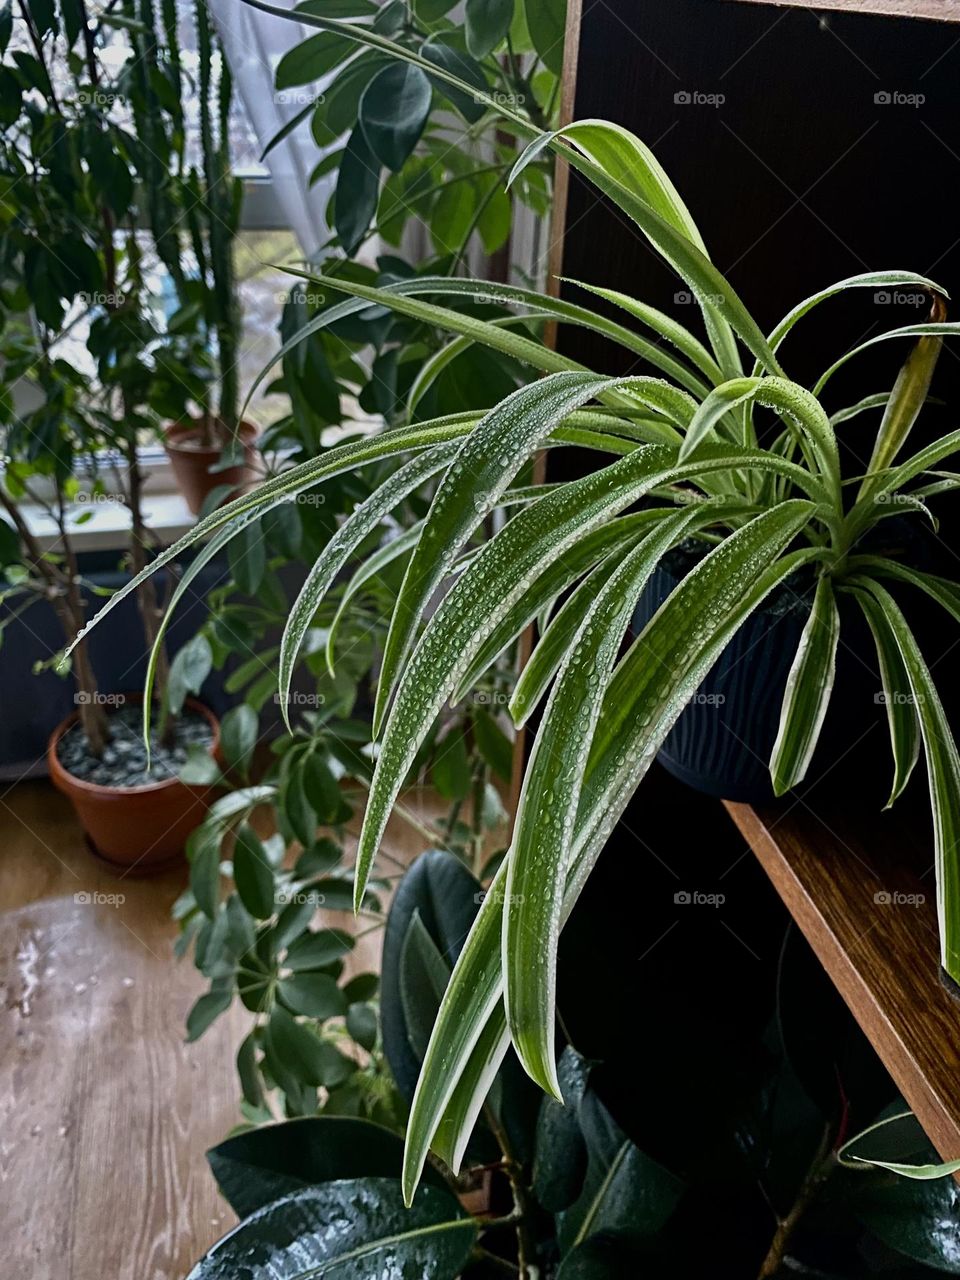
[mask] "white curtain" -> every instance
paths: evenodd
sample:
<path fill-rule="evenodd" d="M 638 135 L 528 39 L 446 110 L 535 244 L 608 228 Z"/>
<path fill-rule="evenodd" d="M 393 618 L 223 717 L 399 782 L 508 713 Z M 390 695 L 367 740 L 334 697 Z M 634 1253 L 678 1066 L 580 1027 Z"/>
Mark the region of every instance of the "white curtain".
<path fill-rule="evenodd" d="M 283 54 L 312 33 L 301 24 L 250 8 L 239 0 L 208 0 L 234 80 L 236 90 L 262 147 L 323 88 L 315 84 L 277 92 L 274 86 L 276 66 Z M 309 256 L 329 237 L 324 214 L 336 175 L 326 175 L 310 188 L 309 176 L 322 155 L 311 135 L 309 114 L 299 126 L 270 152 L 265 161 L 286 224 L 296 233 L 302 249 Z M 274 0 L 275 4 L 293 9 L 295 0 Z"/>

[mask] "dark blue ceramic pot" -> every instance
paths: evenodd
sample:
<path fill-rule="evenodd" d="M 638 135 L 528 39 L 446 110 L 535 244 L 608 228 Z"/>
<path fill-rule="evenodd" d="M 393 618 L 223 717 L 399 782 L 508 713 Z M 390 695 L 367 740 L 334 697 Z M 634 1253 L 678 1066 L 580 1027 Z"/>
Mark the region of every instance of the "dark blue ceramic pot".
<path fill-rule="evenodd" d="M 675 777 L 699 791 L 720 798 L 756 804 L 767 803 L 774 799 L 768 767 L 777 732 L 787 678 L 809 611 L 813 590 L 812 578 L 770 595 L 765 605 L 744 622 L 680 716 L 658 753 L 658 761 Z M 831 707 L 804 787 L 829 778 L 849 752 L 869 750 L 872 761 L 882 761 L 886 743 L 883 708 L 878 696 L 881 686 L 869 635 L 857 608 L 841 600 L 842 635 Z M 642 595 L 633 621 L 638 635 L 696 558 L 680 547 L 665 559 Z M 880 764 L 880 785 L 889 785 L 887 766 Z M 862 754 L 847 763 L 847 777 L 851 763 L 863 765 Z"/>

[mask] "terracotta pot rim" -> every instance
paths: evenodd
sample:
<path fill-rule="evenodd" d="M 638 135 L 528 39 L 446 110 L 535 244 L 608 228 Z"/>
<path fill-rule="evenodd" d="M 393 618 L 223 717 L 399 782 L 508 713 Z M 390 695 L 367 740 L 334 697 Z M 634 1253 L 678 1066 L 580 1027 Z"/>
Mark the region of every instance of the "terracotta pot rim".
<path fill-rule="evenodd" d="M 195 456 L 201 451 L 195 448 L 189 449 L 182 448 L 181 441 L 193 437 L 201 431 L 201 424 L 199 419 L 187 419 L 167 424 L 164 430 L 164 447 L 168 450 Z M 238 433 L 242 442 L 245 447 L 254 447 L 259 436 L 259 430 L 254 424 L 245 420 L 238 424 Z M 219 454 L 227 441 L 223 439 L 220 443 L 205 447 L 208 452 Z"/>
<path fill-rule="evenodd" d="M 63 766 L 57 754 L 57 747 L 61 738 L 79 719 L 79 710 L 74 710 L 57 725 L 50 735 L 47 748 L 47 759 L 50 778 L 56 782 L 60 780 L 64 781 L 72 788 L 91 796 L 137 796 L 154 793 L 177 786 L 190 786 L 176 776 L 158 781 L 131 786 L 113 786 L 92 782 L 79 778 Z M 184 706 L 201 714 L 209 723 L 213 732 L 213 739 L 209 749 L 212 755 L 218 750 L 220 741 L 220 726 L 218 718 L 207 706 L 194 698 L 187 697 Z M 143 693 L 129 693 L 121 695 L 125 702 L 142 703 Z"/>

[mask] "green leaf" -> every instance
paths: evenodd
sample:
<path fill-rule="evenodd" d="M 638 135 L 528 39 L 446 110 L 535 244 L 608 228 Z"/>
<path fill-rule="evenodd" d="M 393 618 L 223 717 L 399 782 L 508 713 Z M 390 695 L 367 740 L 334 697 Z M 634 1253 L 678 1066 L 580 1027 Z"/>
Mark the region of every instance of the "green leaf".
<path fill-rule="evenodd" d="M 187 850 L 190 861 L 190 886 L 199 907 L 211 920 L 216 914 L 219 902 L 220 872 L 220 831 L 204 826 L 196 829 L 189 838 Z"/>
<path fill-rule="evenodd" d="M 674 346 L 697 368 L 704 374 L 713 386 L 724 381 L 724 375 L 706 348 L 683 326 L 666 314 L 619 291 L 601 287 L 575 280 L 569 282 L 598 296 L 624 310 Z"/>
<path fill-rule="evenodd" d="M 181 781 L 190 786 L 201 787 L 216 785 L 221 775 L 216 760 L 211 756 L 209 748 L 199 743 L 191 743 L 187 749 L 187 759 L 180 768 L 178 775 Z"/>
<path fill-rule="evenodd" d="M 530 455 L 567 415 L 601 393 L 628 388 L 637 397 L 677 417 L 693 414 L 693 401 L 679 392 L 659 380 L 647 378 L 613 379 L 577 372 L 560 372 L 517 390 L 484 416 L 464 443 L 439 484 L 418 543 L 409 562 L 395 606 L 383 654 L 372 728 L 377 737 L 392 690 L 408 656 L 422 611 L 449 569 L 456 551 L 490 511 Z"/>
<path fill-rule="evenodd" d="M 447 186 L 441 191 L 430 212 L 429 225 L 432 242 L 437 252 L 441 254 L 456 253 L 465 240 L 473 224 L 478 201 L 478 191 L 473 183 L 459 182 Z"/>
<path fill-rule="evenodd" d="M 682 537 L 697 513 L 691 509 L 672 514 L 628 552 L 599 588 L 566 652 L 530 757 L 517 809 L 513 839 L 508 856 L 503 941 L 505 964 L 505 1003 L 512 1040 L 525 1070 L 549 1093 L 561 1097 L 554 1056 L 556 978 L 555 955 L 573 824 L 578 806 L 582 771 L 619 647 L 641 593 L 664 553 Z"/>
<path fill-rule="evenodd" d="M 306 84 L 319 79 L 356 50 L 356 44 L 349 38 L 333 32 L 320 32 L 293 46 L 281 59 L 277 66 L 275 82 L 276 89 L 281 90 Z"/>
<path fill-rule="evenodd" d="M 784 473 L 785 468 L 805 488 L 811 485 L 809 473 L 767 452 L 710 446 L 708 454 L 686 464 L 672 465 L 677 451 L 650 445 L 589 476 L 561 487 L 523 510 L 482 547 L 435 612 L 403 673 L 375 769 L 358 848 L 356 891 L 359 900 L 394 800 L 423 740 L 441 706 L 459 684 L 489 634 L 540 574 L 595 528 L 657 486 L 701 477 L 712 470 L 753 467 Z M 483 463 L 478 461 L 466 475 L 456 472 L 466 488 L 484 488 Z M 444 496 L 444 526 L 463 520 L 463 512 L 447 512 Z M 783 511 L 811 510 L 804 502 L 800 508 L 785 506 Z M 430 548 L 444 558 L 442 547 Z"/>
<path fill-rule="evenodd" d="M 840 619 L 830 578 L 824 574 L 818 581 L 814 600 L 787 678 L 777 736 L 771 755 L 770 768 L 774 791 L 779 797 L 804 779 L 815 751 L 832 692 L 840 630 Z"/>
<path fill-rule="evenodd" d="M 862 498 L 870 492 L 873 475 L 889 468 L 905 442 L 926 400 L 942 344 L 942 337 L 920 337 L 914 345 L 900 370 L 886 406 L 870 460 L 858 497 Z M 934 308 L 938 315 L 943 313 L 943 304 L 938 298 Z"/>
<path fill-rule="evenodd" d="M 713 390 L 696 412 L 688 428 L 680 454 L 681 460 L 692 456 L 701 442 L 731 409 L 746 402 L 756 402 L 775 409 L 796 424 L 802 434 L 801 443 L 810 459 L 812 468 L 818 468 L 828 485 L 837 507 L 841 506 L 840 471 L 839 454 L 835 433 L 821 405 L 809 392 L 797 384 L 778 377 L 740 378 L 725 383 Z"/>
<path fill-rule="evenodd" d="M 280 980 L 278 988 L 281 999 L 291 1012 L 322 1021 L 345 1014 L 347 1009 L 347 1002 L 334 978 L 327 974 L 316 972 L 304 972 Z"/>
<path fill-rule="evenodd" d="M 439 742 L 431 772 L 431 778 L 437 790 L 444 799 L 452 802 L 465 800 L 469 793 L 471 782 L 471 770 L 463 731 L 455 727 Z"/>
<path fill-rule="evenodd" d="M 685 1189 L 679 1179 L 645 1155 L 629 1140 L 594 1094 L 588 1089 L 580 1105 L 579 1114 L 588 1150 L 588 1166 L 584 1188 L 578 1201 L 558 1216 L 558 1235 L 561 1249 L 568 1250 L 605 1231 L 617 1231 L 636 1238 L 655 1239 L 673 1213 Z"/>
<path fill-rule="evenodd" d="M 928 322 L 904 326 L 879 334 L 848 351 L 831 365 L 819 379 L 813 389 L 813 394 L 819 396 L 827 383 L 839 369 L 860 353 L 881 342 L 902 337 L 911 337 L 928 339 L 960 335 L 960 322 Z"/>
<path fill-rule="evenodd" d="M 527 27 L 537 53 L 545 65 L 558 76 L 563 68 L 566 16 L 566 0 L 523 0 Z"/>
<path fill-rule="evenodd" d="M 417 859 L 399 882 L 390 910 L 383 940 L 381 1011 L 383 1048 L 398 1090 L 409 1100 L 414 1094 L 421 1058 L 412 1047 L 401 984 L 404 952 L 414 917 L 418 920 L 435 946 L 447 975 L 457 957 L 478 910 L 479 883 L 457 856 L 438 850 L 429 850 Z M 414 957 L 411 953 L 407 958 L 408 971 Z M 439 994 L 431 1010 L 435 1014 Z"/>
<path fill-rule="evenodd" d="M 395 173 L 400 170 L 417 145 L 430 112 L 432 89 L 428 78 L 420 68 L 402 63 L 395 63 L 381 70 L 366 87 L 360 101 L 359 122 L 371 151 L 378 161 Z"/>
<path fill-rule="evenodd" d="M 250 1032 L 242 1042 L 237 1054 L 236 1065 L 241 1084 L 244 1101 L 250 1106 L 259 1107 L 263 1105 L 264 1095 L 257 1062 L 256 1047 L 257 1041 L 255 1032 Z M 211 1154 L 208 1152 L 207 1157 L 209 1162 Z M 214 1168 L 214 1177 L 218 1176 Z"/>
<path fill-rule="evenodd" d="M 380 164 L 369 145 L 359 122 L 351 133 L 341 161 L 334 201 L 334 225 L 343 250 L 348 257 L 352 257 L 360 245 L 375 214 L 379 194 Z"/>
<path fill-rule="evenodd" d="M 684 364 L 676 360 L 658 344 L 645 339 L 626 327 L 583 306 L 514 285 L 478 280 L 442 277 L 422 277 L 417 280 L 388 286 L 387 292 L 400 294 L 427 293 L 507 305 L 520 304 L 533 315 L 547 316 L 600 333 L 640 356 L 696 397 L 704 397 L 710 388 Z M 719 369 L 711 363 L 709 355 L 683 328 L 660 313 L 636 303 L 627 308 L 625 297 L 608 290 L 594 289 L 595 293 L 623 306 L 690 358 L 693 351 L 700 353 L 693 363 L 707 373 L 711 382 L 723 380 Z M 489 323 L 505 324 L 519 320 L 517 316 L 505 316 Z M 411 389 L 410 403 L 411 411 L 423 390 L 415 398 Z M 659 439 L 676 439 L 676 434 L 672 433 Z M 686 335 L 685 345 L 680 335 Z"/>
<path fill-rule="evenodd" d="M 188 695 L 198 695 L 212 668 L 212 653 L 209 643 L 203 634 L 198 634 L 185 644 L 174 657 L 170 667 L 167 688 L 168 705 L 172 714 L 179 714 Z"/>
<path fill-rule="evenodd" d="M 305 797 L 320 824 L 331 823 L 338 815 L 344 801 L 336 780 L 327 762 L 319 753 L 313 752 L 305 754 L 302 763 L 302 783 Z M 341 852 L 338 846 L 332 842 L 327 842 L 325 850 L 327 865 L 323 867 L 324 871 L 330 870 L 339 861 Z"/>
<path fill-rule="evenodd" d="M 220 731 L 220 744 L 228 766 L 245 772 L 249 766 L 251 756 L 258 737 L 258 718 L 253 708 L 245 704 L 240 704 L 226 712 L 221 722 Z"/>
<path fill-rule="evenodd" d="M 449 43 L 442 37 L 432 37 L 423 43 L 420 51 L 422 60 L 439 68 L 460 82 L 463 88 L 454 88 L 448 79 L 428 74 L 434 86 L 470 124 L 476 123 L 484 114 L 485 108 L 483 99 L 490 89 L 481 67 L 475 60 Z"/>
<path fill-rule="evenodd" d="M 420 918 L 419 912 L 415 910 L 406 931 L 401 950 L 399 972 L 401 1004 L 408 1043 L 416 1059 L 422 1062 L 450 974 L 450 969 Z"/>
<path fill-rule="evenodd" d="M 283 794 L 283 806 L 284 814 L 294 835 L 305 848 L 312 846 L 317 832 L 318 822 L 316 815 L 306 796 L 303 761 L 299 759 L 295 765 L 291 768 Z"/>
<path fill-rule="evenodd" d="M 954 980 L 960 980 L 960 756 L 938 693 L 912 632 L 894 599 L 878 582 L 870 581 L 866 587 L 876 600 L 905 666 L 916 706 L 926 758 L 934 832 L 934 844 L 941 965 Z"/>
<path fill-rule="evenodd" d="M 261 1127 L 229 1138 L 205 1153 L 216 1183 L 238 1217 L 245 1218 L 265 1206 L 296 1191 L 344 1179 L 398 1176 L 402 1157 L 402 1138 L 370 1121 L 341 1117 L 320 1116 L 299 1119 Z"/>
<path fill-rule="evenodd" d="M 273 915 L 275 892 L 274 872 L 260 840 L 245 822 L 238 830 L 233 856 L 234 879 L 240 900 L 253 917 L 266 920 Z"/>
<path fill-rule="evenodd" d="M 285 722 L 290 728 L 289 707 L 291 683 L 298 653 L 316 612 L 340 571 L 357 548 L 392 509 L 449 463 L 457 444 L 452 441 L 427 451 L 408 462 L 397 470 L 348 516 L 329 540 L 308 574 L 287 619 L 281 643 L 278 678 L 279 696 Z"/>
<path fill-rule="evenodd" d="M 433 1186 L 423 1186 L 411 1210 L 405 1210 L 398 1183 L 392 1179 L 369 1177 L 340 1180 L 301 1190 L 261 1208 L 222 1239 L 190 1273 L 188 1280 L 275 1280 L 314 1280 L 321 1275 L 339 1280 L 363 1280 L 389 1275 L 431 1276 L 431 1280 L 456 1280 L 467 1261 L 476 1235 L 476 1223 L 466 1215 L 450 1192 Z"/>
<path fill-rule="evenodd" d="M 467 0 L 465 9 L 466 25 L 466 41 L 468 50 L 474 58 L 483 59 L 504 41 L 509 31 L 513 16 L 514 0 Z"/>
<path fill-rule="evenodd" d="M 229 544 L 228 557 L 231 573 L 239 591 L 246 595 L 256 596 L 264 577 L 267 562 L 265 541 L 262 530 L 258 523 L 252 523 L 238 531 Z"/>
<path fill-rule="evenodd" d="M 188 1043 L 195 1041 L 206 1031 L 213 1021 L 228 1009 L 232 1002 L 233 995 L 232 984 L 219 985 L 215 982 L 210 991 L 201 996 L 195 1003 L 188 1014 L 186 1026 Z"/>
<path fill-rule="evenodd" d="M 370 1052 L 375 1049 L 378 1035 L 378 1020 L 376 1010 L 368 1003 L 354 1003 L 349 1007 L 346 1017 L 346 1029 L 350 1036 L 363 1048 Z"/>
<path fill-rule="evenodd" d="M 919 755 L 920 745 L 919 723 L 907 671 L 898 646 L 886 625 L 878 604 L 871 595 L 857 592 L 857 598 L 871 630 L 876 647 L 880 669 L 894 764 L 894 777 L 890 796 L 886 807 L 890 807 L 902 792 L 910 778 Z"/>
<path fill-rule="evenodd" d="M 277 1061 L 299 1081 L 317 1087 L 325 1085 L 331 1087 L 343 1082 L 355 1067 L 330 1044 L 324 1041 L 307 1026 L 298 1022 L 284 1009 L 276 1006 L 271 1013 L 267 1029 L 267 1051 L 270 1062 Z"/>
<path fill-rule="evenodd" d="M 322 969 L 334 963 L 353 949 L 354 942 L 351 936 L 341 931 L 332 929 L 325 929 L 316 932 L 303 934 L 291 944 L 284 962 L 286 967 L 296 972 Z"/>
<path fill-rule="evenodd" d="M 840 1163 L 855 1167 L 854 1162 L 875 1166 L 918 1181 L 926 1181 L 948 1176 L 960 1170 L 960 1160 L 931 1163 L 904 1163 L 902 1159 L 892 1160 L 891 1155 L 915 1155 L 929 1148 L 930 1142 L 915 1115 L 906 1109 L 887 1116 L 846 1142 L 836 1154 Z"/>
<path fill-rule="evenodd" d="M 514 743 L 503 730 L 498 723 L 493 712 L 489 708 L 475 713 L 473 719 L 473 731 L 477 749 L 484 760 L 501 780 L 508 782 L 512 779 L 513 765 Z"/>
<path fill-rule="evenodd" d="M 533 1172 L 533 1189 L 538 1203 L 549 1212 L 554 1214 L 569 1207 L 581 1192 L 587 1165 L 587 1149 L 579 1119 L 579 1108 L 585 1093 L 590 1070 L 588 1062 L 567 1045 L 558 1061 L 558 1076 L 563 1102 L 547 1097 L 542 1100 L 537 1123 Z"/>
<path fill-rule="evenodd" d="M 776 561 L 777 546 L 786 546 L 810 510 L 784 508 L 753 521 L 732 551 L 725 543 L 704 559 L 665 603 L 656 632 L 648 627 L 618 667 L 604 703 L 586 774 L 564 904 L 564 917 L 569 913 L 610 832 L 683 705 L 742 622 L 767 594 L 817 552 L 797 552 Z M 492 883 L 452 975 L 423 1066 L 411 1110 L 404 1164 L 404 1188 L 408 1198 L 417 1184 L 431 1140 L 477 1044 L 497 1014 L 502 986 L 500 963 L 502 914 L 507 867 L 503 864 Z M 730 561 L 742 558 L 741 571 L 731 576 Z M 745 578 L 742 565 L 749 565 L 750 579 Z"/>

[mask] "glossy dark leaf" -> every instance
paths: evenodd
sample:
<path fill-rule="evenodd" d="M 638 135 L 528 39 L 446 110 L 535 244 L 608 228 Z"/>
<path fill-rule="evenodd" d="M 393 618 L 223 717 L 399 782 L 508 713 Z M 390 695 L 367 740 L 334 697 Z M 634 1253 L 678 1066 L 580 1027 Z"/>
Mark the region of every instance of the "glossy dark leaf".
<path fill-rule="evenodd" d="M 305 1188 L 262 1208 L 221 1240 L 191 1272 L 188 1280 L 314 1280 L 322 1276 L 344 1280 L 366 1280 L 389 1276 L 430 1276 L 432 1280 L 454 1280 L 462 1271 L 473 1245 L 477 1229 L 448 1191 L 432 1186 L 422 1186 L 409 1210 L 404 1207 L 398 1180 L 374 1177 L 334 1181 L 319 1187 Z"/>
<path fill-rule="evenodd" d="M 407 64 L 394 63 L 381 70 L 366 87 L 360 101 L 359 120 L 369 149 L 379 162 L 394 172 L 399 171 L 417 145 L 429 115 L 432 93 L 430 82 L 422 69 Z"/>
<path fill-rule="evenodd" d="M 335 778 L 329 766 L 322 756 L 315 752 L 311 752 L 304 757 L 302 765 L 302 783 L 305 796 L 321 824 L 330 822 L 336 817 L 341 805 L 341 794 Z"/>
<path fill-rule="evenodd" d="M 509 30 L 513 15 L 514 0 L 467 0 L 465 9 L 466 21 L 466 39 L 469 52 L 475 58 L 481 59 L 494 50 L 505 38 Z"/>
<path fill-rule="evenodd" d="M 477 748 L 485 761 L 503 781 L 509 782 L 512 776 L 514 744 L 499 725 L 492 710 L 488 709 L 475 716 L 473 724 L 474 735 Z"/>
<path fill-rule="evenodd" d="M 275 86 L 279 90 L 306 84 L 318 79 L 355 50 L 355 45 L 347 38 L 336 33 L 319 32 L 296 44 L 281 58 L 276 71 Z"/>
<path fill-rule="evenodd" d="M 597 1232 L 614 1230 L 641 1239 L 653 1238 L 672 1214 L 684 1189 L 683 1184 L 674 1175 L 646 1156 L 625 1136 L 598 1098 L 588 1090 L 581 1101 L 579 1114 L 588 1154 L 587 1174 L 581 1196 L 558 1217 L 558 1234 L 562 1249 L 569 1249 L 581 1243 Z"/>
<path fill-rule="evenodd" d="M 379 192 L 380 163 L 371 150 L 359 123 L 351 134 L 341 162 L 334 202 L 334 225 L 344 251 L 349 257 L 357 250 L 375 214 Z"/>
<path fill-rule="evenodd" d="M 481 67 L 475 60 L 442 39 L 432 37 L 421 46 L 421 53 L 424 58 L 484 93 L 488 92 L 489 87 Z M 460 113 L 470 123 L 475 123 L 484 114 L 485 108 L 481 101 L 437 78 L 433 85 Z"/>
<path fill-rule="evenodd" d="M 252 596 L 256 595 L 264 576 L 267 560 L 264 536 L 259 521 L 244 529 L 231 540 L 228 547 L 228 557 L 231 573 L 238 589 L 244 594 Z"/>
<path fill-rule="evenodd" d="M 401 1137 L 372 1122 L 347 1118 L 319 1116 L 265 1126 L 231 1137 L 209 1150 L 206 1157 L 220 1189 L 238 1216 L 244 1218 L 262 1207 L 301 1188 L 344 1178 L 373 1177 L 397 1177 L 401 1166 L 403 1145 Z M 433 1174 L 434 1185 L 440 1185 L 439 1175 Z"/>
<path fill-rule="evenodd" d="M 447 965 L 452 967 L 478 909 L 477 897 L 482 887 L 457 857 L 443 851 L 432 850 L 422 854 L 398 884 L 385 929 L 382 970 L 381 1015 L 383 1047 L 395 1081 L 403 1096 L 412 1098 L 419 1070 L 419 1062 L 410 1045 L 400 990 L 401 956 L 408 929 L 416 912 Z"/>
<path fill-rule="evenodd" d="M 550 1097 L 543 1098 L 537 1123 L 533 1172 L 533 1187 L 538 1202 L 549 1212 L 557 1213 L 573 1204 L 582 1189 L 587 1166 L 587 1147 L 580 1124 L 579 1111 L 589 1076 L 589 1063 L 568 1046 L 561 1055 L 558 1064 L 558 1078 L 564 1100 L 563 1104 Z"/>
<path fill-rule="evenodd" d="M 199 694 L 202 686 L 212 668 L 212 653 L 210 645 L 205 636 L 197 634 L 178 651 L 171 664 L 167 688 L 167 697 L 169 708 L 174 715 L 181 711 L 187 696 Z"/>

